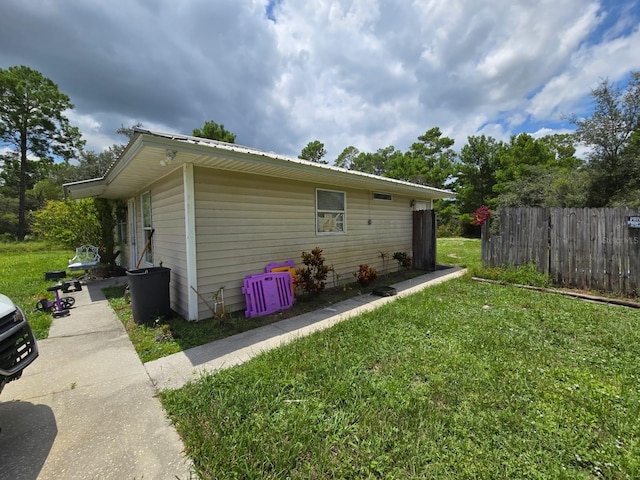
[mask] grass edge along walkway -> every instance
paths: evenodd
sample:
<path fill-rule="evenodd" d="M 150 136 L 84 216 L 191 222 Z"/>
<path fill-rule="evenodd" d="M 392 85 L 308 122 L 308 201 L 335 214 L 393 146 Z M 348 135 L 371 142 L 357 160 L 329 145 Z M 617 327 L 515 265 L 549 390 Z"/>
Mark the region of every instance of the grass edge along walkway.
<path fill-rule="evenodd" d="M 276 322 L 183 351 L 159 358 L 145 363 L 145 367 L 157 390 L 181 388 L 187 382 L 195 380 L 204 373 L 231 367 L 242 363 L 267 350 L 279 347 L 296 339 L 333 326 L 345 320 L 377 309 L 384 305 L 443 282 L 458 278 L 466 274 L 466 270 L 455 267 L 450 267 L 392 285 L 398 290 L 395 296 L 377 297 L 370 294 L 353 297 L 328 307 Z"/>
<path fill-rule="evenodd" d="M 636 310 L 584 302 L 561 296 L 508 287 L 476 283 L 465 277 L 430 288 L 263 354 L 242 365 L 205 376 L 179 390 L 161 392 L 160 396 L 179 432 L 201 478 L 509 478 L 640 478 L 640 393 L 636 387 L 640 377 L 640 320 Z"/>

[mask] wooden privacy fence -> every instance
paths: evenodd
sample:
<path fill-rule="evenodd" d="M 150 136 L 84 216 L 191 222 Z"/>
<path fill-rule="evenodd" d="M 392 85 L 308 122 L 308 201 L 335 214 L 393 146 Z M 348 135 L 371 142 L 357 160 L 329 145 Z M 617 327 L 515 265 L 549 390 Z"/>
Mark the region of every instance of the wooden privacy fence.
<path fill-rule="evenodd" d="M 491 235 L 489 222 L 485 223 L 482 230 L 482 264 L 487 267 L 534 264 L 538 271 L 549 274 L 556 284 L 576 288 L 612 292 L 636 297 L 640 280 L 640 225 L 634 217 L 639 216 L 638 211 L 623 207 L 602 209 L 573 208 L 567 209 L 522 208 L 502 208 L 497 218 L 491 220 L 499 222 L 499 235 Z"/>
<path fill-rule="evenodd" d="M 421 210 L 413 212 L 413 232 L 412 249 L 413 253 L 412 266 L 417 269 L 432 271 L 436 269 L 436 236 L 437 224 L 435 211 L 431 210 Z"/>

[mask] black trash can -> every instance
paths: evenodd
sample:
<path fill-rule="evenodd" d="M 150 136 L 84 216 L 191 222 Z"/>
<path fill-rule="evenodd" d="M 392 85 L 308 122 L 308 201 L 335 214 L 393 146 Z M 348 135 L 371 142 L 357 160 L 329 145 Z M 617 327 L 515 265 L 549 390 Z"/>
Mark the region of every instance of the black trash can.
<path fill-rule="evenodd" d="M 162 267 L 151 267 L 139 269 L 126 271 L 131 297 L 132 310 L 134 321 L 139 324 L 150 323 L 156 319 L 170 314 L 170 297 L 169 292 L 170 272 L 170 268 Z"/>

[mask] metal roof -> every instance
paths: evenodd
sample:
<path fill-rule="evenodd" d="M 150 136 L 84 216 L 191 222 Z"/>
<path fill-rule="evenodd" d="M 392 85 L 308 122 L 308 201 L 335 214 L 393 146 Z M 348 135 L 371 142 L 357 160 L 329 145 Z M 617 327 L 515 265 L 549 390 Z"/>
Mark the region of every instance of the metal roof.
<path fill-rule="evenodd" d="M 275 177 L 321 185 L 369 190 L 413 196 L 416 200 L 430 200 L 440 198 L 451 198 L 456 195 L 449 191 L 333 166 L 284 156 L 239 145 L 201 138 L 135 128 L 133 137 L 121 155 L 109 168 L 103 177 L 64 184 L 65 192 L 72 199 L 95 196 L 126 199 L 186 163 L 191 163 L 197 166 L 271 177 Z M 176 155 L 170 162 L 167 157 L 168 152 Z"/>

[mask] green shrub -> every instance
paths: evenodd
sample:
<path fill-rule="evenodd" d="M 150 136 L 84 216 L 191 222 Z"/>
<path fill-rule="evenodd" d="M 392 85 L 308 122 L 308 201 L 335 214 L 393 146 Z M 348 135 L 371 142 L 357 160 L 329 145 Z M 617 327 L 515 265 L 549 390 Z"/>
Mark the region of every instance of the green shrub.
<path fill-rule="evenodd" d="M 57 244 L 72 248 L 86 244 L 101 245 L 101 228 L 97 218 L 97 214 L 93 199 L 84 199 L 75 201 L 68 200 L 62 201 L 48 201 L 43 209 L 34 213 L 33 231 L 42 239 Z"/>
<path fill-rule="evenodd" d="M 305 292 L 315 294 L 322 292 L 325 288 L 326 284 L 326 279 L 330 268 L 324 264 L 325 260 L 322 254 L 323 250 L 316 246 L 310 253 L 306 252 L 302 252 L 302 261 L 305 266 L 296 270 L 299 279 L 298 284 Z"/>
<path fill-rule="evenodd" d="M 398 262 L 400 267 L 411 268 L 412 263 L 412 259 L 410 255 L 409 255 L 405 252 L 395 252 L 392 258 Z"/>
<path fill-rule="evenodd" d="M 451 221 L 447 223 L 442 223 L 438 222 L 437 227 L 437 237 L 442 238 L 458 237 L 462 235 L 463 229 L 460 222 Z"/>
<path fill-rule="evenodd" d="M 377 272 L 374 268 L 369 266 L 365 264 L 361 264 L 358 271 L 353 274 L 359 284 L 364 287 L 368 286 L 368 285 L 378 277 Z"/>

